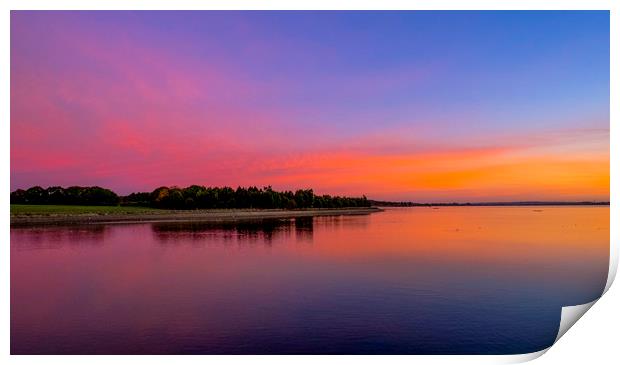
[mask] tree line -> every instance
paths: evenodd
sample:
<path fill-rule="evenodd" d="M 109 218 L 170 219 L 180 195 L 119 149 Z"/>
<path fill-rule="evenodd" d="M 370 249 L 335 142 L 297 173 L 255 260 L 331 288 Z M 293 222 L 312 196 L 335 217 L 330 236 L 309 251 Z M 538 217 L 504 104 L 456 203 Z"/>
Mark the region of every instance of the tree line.
<path fill-rule="evenodd" d="M 72 186 L 67 188 L 56 186 L 49 187 L 45 189 L 39 186 L 35 186 L 26 190 L 20 189 L 11 192 L 10 199 L 11 204 L 37 204 L 41 205 L 45 204 L 62 205 L 118 205 L 120 201 L 119 196 L 111 190 L 103 188 L 97 186 L 89 187 Z"/>
<path fill-rule="evenodd" d="M 76 186 L 64 188 L 58 186 L 45 188 L 37 186 L 25 190 L 19 189 L 11 193 L 11 204 L 46 204 L 69 205 L 117 205 L 150 207 L 166 209 L 220 209 L 243 208 L 270 209 L 334 208 L 355 207 L 367 207 L 371 205 L 370 201 L 364 196 L 360 197 L 347 197 L 324 195 L 315 195 L 312 189 L 301 189 L 294 191 L 274 191 L 270 185 L 261 189 L 255 186 L 246 188 L 240 187 L 236 189 L 229 187 L 208 187 L 197 185 L 193 185 L 185 188 L 173 187 L 160 187 L 151 192 L 142 192 L 132 193 L 126 196 L 119 196 L 111 190 L 96 186 L 92 187 L 82 187 Z"/>

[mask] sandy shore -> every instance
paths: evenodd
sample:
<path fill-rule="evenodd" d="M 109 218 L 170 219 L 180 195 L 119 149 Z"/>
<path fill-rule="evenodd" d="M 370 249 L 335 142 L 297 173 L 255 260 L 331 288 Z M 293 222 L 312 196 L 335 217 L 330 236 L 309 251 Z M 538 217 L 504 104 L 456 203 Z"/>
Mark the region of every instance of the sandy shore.
<path fill-rule="evenodd" d="M 156 211 L 136 214 L 62 214 L 40 215 L 11 215 L 11 226 L 49 225 L 58 224 L 120 223 L 155 222 L 176 222 L 180 221 L 195 222 L 209 222 L 279 218 L 288 218 L 318 216 L 357 215 L 369 214 L 382 211 L 382 209 L 374 207 L 366 208 L 317 209 L 283 210 L 278 209 L 260 210 L 246 210 L 242 209 L 218 210 L 164 211 L 160 212 Z"/>

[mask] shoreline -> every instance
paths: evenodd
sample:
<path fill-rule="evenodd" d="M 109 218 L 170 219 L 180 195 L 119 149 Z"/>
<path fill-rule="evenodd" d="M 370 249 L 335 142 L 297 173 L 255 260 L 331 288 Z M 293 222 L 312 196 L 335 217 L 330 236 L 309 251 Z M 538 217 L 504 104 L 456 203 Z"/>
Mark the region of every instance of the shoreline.
<path fill-rule="evenodd" d="M 11 214 L 10 227 L 23 227 L 44 225 L 99 224 L 134 223 L 167 222 L 211 222 L 234 221 L 265 219 L 281 219 L 303 217 L 328 216 L 351 215 L 365 215 L 384 211 L 377 207 L 354 207 L 347 208 L 301 209 L 297 210 L 271 209 L 259 210 L 255 209 L 201 210 L 189 211 L 185 210 L 173 211 L 167 210 L 160 212 L 156 211 L 139 213 L 111 214 L 55 214 L 45 215 Z"/>

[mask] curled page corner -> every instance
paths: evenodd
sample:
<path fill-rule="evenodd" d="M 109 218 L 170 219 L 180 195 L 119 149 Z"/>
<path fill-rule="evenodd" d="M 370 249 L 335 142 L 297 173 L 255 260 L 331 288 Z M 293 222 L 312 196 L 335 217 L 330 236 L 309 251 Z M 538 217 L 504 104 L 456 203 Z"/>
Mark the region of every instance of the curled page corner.
<path fill-rule="evenodd" d="M 555 344 L 593 305 L 608 291 L 615 279 L 618 267 L 618 247 L 613 247 L 616 245 L 610 245 L 610 262 L 608 276 L 604 290 L 598 298 L 590 302 L 578 305 L 562 307 L 560 323 L 557 336 L 553 344 Z M 510 358 L 509 363 L 525 362 L 533 360 L 541 356 L 549 350 L 551 346 L 547 348 L 536 352 L 514 356 Z"/>
<path fill-rule="evenodd" d="M 553 344 L 554 344 L 593 306 L 609 289 L 614 281 L 618 267 L 618 256 L 617 247 L 612 247 L 615 245 L 611 245 L 611 250 L 609 270 L 606 284 L 604 290 L 598 298 L 590 302 L 578 305 L 562 307 L 560 323 L 557 336 Z M 501 361 L 503 363 L 521 363 L 533 360 L 545 354 L 553 345 L 550 346 L 537 352 L 508 356 Z"/>
<path fill-rule="evenodd" d="M 599 300 L 597 299 L 588 303 L 578 305 L 562 307 L 560 323 L 557 336 L 553 344 L 555 344 L 578 320 Z M 501 363 L 510 364 L 528 362 L 544 355 L 553 345 L 539 351 L 530 353 L 508 356 L 505 357 Z M 610 284 L 609 279 L 607 284 Z M 613 281 L 612 277 L 611 281 Z"/>
<path fill-rule="evenodd" d="M 554 342 L 555 343 L 591 308 L 598 300 L 597 299 L 588 303 L 578 305 L 562 307 L 561 317 L 560 324 L 557 336 Z"/>
<path fill-rule="evenodd" d="M 562 307 L 560 324 L 554 344 L 589 310 L 608 290 L 612 284 L 615 278 L 618 266 L 617 253 L 615 255 L 612 248 L 609 269 L 607 280 L 604 290 L 598 298 L 590 302 L 578 305 Z"/>
<path fill-rule="evenodd" d="M 551 347 L 547 347 L 547 348 L 534 352 L 530 353 L 515 355 L 508 355 L 502 362 L 502 363 L 507 364 L 513 364 L 522 363 L 534 360 L 540 357 L 547 352 L 550 348 Z"/>
<path fill-rule="evenodd" d="M 620 248 L 618 244 L 612 244 L 610 241 L 610 262 L 607 280 L 606 285 L 601 296 L 605 294 L 609 289 L 614 281 L 618 268 L 618 264 L 619 252 Z"/>

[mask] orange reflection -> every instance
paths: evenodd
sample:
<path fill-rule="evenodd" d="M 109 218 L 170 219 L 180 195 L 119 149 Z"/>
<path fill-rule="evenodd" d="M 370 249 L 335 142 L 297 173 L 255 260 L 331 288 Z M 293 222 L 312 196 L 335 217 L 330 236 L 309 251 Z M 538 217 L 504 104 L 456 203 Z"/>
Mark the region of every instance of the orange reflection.
<path fill-rule="evenodd" d="M 358 257 L 406 257 L 410 256 L 456 260 L 467 259 L 492 263 L 507 261 L 513 262 L 517 261 L 528 262 L 540 260 L 547 261 L 580 257 L 608 255 L 609 239 L 609 207 L 573 207 L 543 206 L 539 207 L 451 207 L 387 208 L 385 212 L 370 215 L 368 224 L 358 230 L 324 230 L 315 232 L 315 246 L 312 251 L 328 256 L 345 258 Z M 339 235 L 345 231 L 347 239 Z"/>

